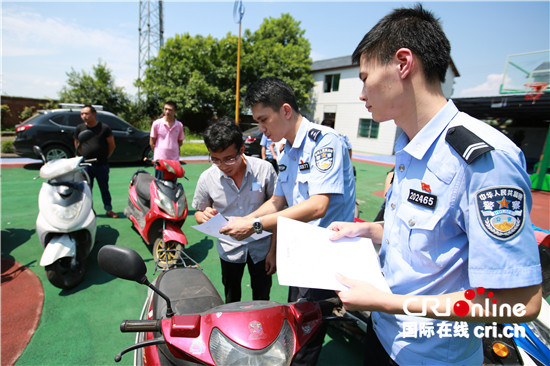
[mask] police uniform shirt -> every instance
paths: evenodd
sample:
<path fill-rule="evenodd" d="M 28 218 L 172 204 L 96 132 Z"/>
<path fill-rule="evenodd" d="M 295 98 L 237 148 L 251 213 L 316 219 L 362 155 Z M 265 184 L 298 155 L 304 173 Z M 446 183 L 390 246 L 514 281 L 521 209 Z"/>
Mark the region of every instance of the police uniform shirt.
<path fill-rule="evenodd" d="M 393 294 L 434 295 L 480 288 L 515 288 L 539 284 L 542 280 L 538 251 L 529 215 L 531 204 L 530 183 L 522 151 L 502 134 L 487 124 L 458 111 L 453 102 L 449 102 L 410 142 L 406 134 L 402 134 L 396 144 L 396 160 L 394 182 L 387 195 L 383 241 L 380 257 L 383 272 Z M 374 329 L 385 349 L 398 364 L 446 364 L 450 365 L 481 364 L 483 359 L 481 339 L 475 336 L 473 330 L 477 323 L 467 323 L 468 338 L 452 331 L 459 322 L 444 322 L 433 319 L 373 312 Z M 416 334 L 405 331 L 410 325 L 425 332 Z M 451 323 L 447 333 L 438 334 L 438 329 L 445 329 L 444 323 Z"/>
<path fill-rule="evenodd" d="M 311 222 L 316 225 L 326 227 L 334 221 L 353 221 L 354 217 L 355 195 L 355 183 L 351 161 L 349 154 L 340 137 L 332 128 L 312 123 L 302 116 L 302 121 L 295 139 L 292 145 L 287 141 L 284 148 L 284 152 L 279 161 L 279 172 L 274 194 L 278 196 L 284 196 L 289 207 L 306 200 L 312 195 L 323 194 L 331 194 L 329 206 L 325 216 Z"/>
<path fill-rule="evenodd" d="M 218 167 L 212 166 L 201 174 L 198 180 L 192 204 L 193 208 L 203 211 L 207 207 L 213 207 L 222 215 L 226 217 L 234 216 L 243 217 L 254 211 L 272 196 L 276 177 L 273 167 L 269 162 L 254 157 L 246 156 L 246 171 L 242 180 L 240 190 L 236 185 L 232 178 L 223 173 Z M 216 244 L 220 258 L 226 261 L 236 263 L 245 263 L 249 252 L 254 263 L 264 260 L 269 250 L 271 236 L 244 244 L 237 244 L 218 239 Z"/>

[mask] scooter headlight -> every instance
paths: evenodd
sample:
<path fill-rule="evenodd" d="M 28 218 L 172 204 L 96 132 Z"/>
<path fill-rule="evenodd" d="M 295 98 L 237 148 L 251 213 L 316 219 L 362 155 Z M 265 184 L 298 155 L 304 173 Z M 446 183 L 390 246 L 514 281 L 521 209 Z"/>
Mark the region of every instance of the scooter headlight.
<path fill-rule="evenodd" d="M 175 215 L 175 209 L 174 204 L 171 198 L 170 198 L 161 191 L 159 190 L 157 191 L 158 197 L 158 199 L 155 199 L 155 202 L 158 206 L 161 209 L 165 212 L 170 216 L 174 217 Z"/>
<path fill-rule="evenodd" d="M 210 351 L 215 364 L 220 365 L 265 365 L 269 366 L 282 365 L 290 365 L 294 346 L 294 335 L 287 321 L 285 320 L 282 328 L 276 340 L 266 348 L 258 350 L 253 350 L 240 346 L 225 336 L 221 331 L 216 328 L 213 330 L 210 339 Z"/>
<path fill-rule="evenodd" d="M 187 201 L 185 195 L 182 195 L 177 201 L 177 216 L 178 218 L 182 216 L 184 211 L 187 206 Z"/>
<path fill-rule="evenodd" d="M 83 200 L 74 203 L 68 206 L 63 206 L 55 204 L 52 205 L 52 210 L 55 216 L 62 221 L 69 222 L 75 219 L 78 215 L 82 208 Z"/>

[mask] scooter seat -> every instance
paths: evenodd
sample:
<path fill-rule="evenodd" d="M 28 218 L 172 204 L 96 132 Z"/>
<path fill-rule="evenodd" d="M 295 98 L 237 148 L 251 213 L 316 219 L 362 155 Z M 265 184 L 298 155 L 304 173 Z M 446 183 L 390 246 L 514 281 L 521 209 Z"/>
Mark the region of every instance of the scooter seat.
<path fill-rule="evenodd" d="M 203 313 L 215 307 L 224 304 L 223 300 L 209 278 L 198 268 L 187 267 L 183 268 L 175 268 L 160 274 L 156 282 L 156 286 L 170 298 L 174 312 L 178 315 L 194 314 Z M 166 317 L 166 304 L 165 300 L 156 295 L 153 298 L 153 318 L 158 319 Z"/>
<path fill-rule="evenodd" d="M 154 178 L 152 175 L 146 172 L 139 172 L 135 178 L 134 183 L 136 190 L 138 196 L 146 201 L 150 201 L 150 185 Z"/>

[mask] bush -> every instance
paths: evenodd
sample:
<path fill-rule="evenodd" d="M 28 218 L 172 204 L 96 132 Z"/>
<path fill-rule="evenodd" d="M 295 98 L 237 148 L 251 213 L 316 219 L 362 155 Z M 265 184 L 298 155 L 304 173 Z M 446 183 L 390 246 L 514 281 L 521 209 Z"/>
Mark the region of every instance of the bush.
<path fill-rule="evenodd" d="M 13 153 L 14 151 L 13 145 L 11 140 L 1 141 L 1 152 L 4 153 Z"/>

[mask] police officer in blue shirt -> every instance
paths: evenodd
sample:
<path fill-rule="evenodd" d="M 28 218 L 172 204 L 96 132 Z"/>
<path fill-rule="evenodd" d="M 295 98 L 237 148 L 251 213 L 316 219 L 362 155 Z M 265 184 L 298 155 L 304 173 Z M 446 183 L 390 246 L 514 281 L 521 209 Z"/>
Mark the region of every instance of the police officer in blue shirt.
<path fill-rule="evenodd" d="M 537 317 L 541 304 L 541 270 L 537 247 L 529 216 L 531 205 L 530 183 L 523 154 L 507 137 L 483 122 L 458 111 L 452 101 L 447 101 L 441 89 L 450 58 L 450 45 L 438 21 L 419 4 L 412 9 L 397 9 L 382 19 L 362 40 L 351 58 L 360 64 L 360 77 L 363 87 L 360 97 L 376 122 L 392 120 L 405 131 L 396 142 L 396 160 L 394 180 L 388 192 L 383 224 L 368 223 L 356 224 L 336 222 L 329 226 L 335 233 L 332 238 L 365 236 L 382 245 L 380 256 L 381 267 L 392 293 L 384 293 L 367 283 L 343 277 L 339 279 L 350 289 L 338 293 L 347 310 L 372 310 L 372 325 L 367 335 L 365 363 L 379 365 L 407 365 L 428 364 L 447 365 L 482 364 L 483 358 L 480 324 L 527 322 Z"/>
<path fill-rule="evenodd" d="M 257 210 L 243 218 L 235 218 L 220 231 L 241 240 L 256 232 L 260 233 L 265 229 L 273 232 L 274 241 L 276 238 L 277 217 L 282 216 L 324 227 L 336 220 L 350 222 L 354 220 L 355 190 L 355 181 L 349 152 L 341 137 L 331 128 L 310 122 L 300 114 L 294 93 L 291 87 L 280 79 L 270 77 L 259 80 L 249 87 L 245 100 L 246 104 L 251 107 L 253 117 L 259 124 L 261 132 L 274 141 L 286 138 L 284 153 L 279 161 L 279 173 L 273 196 Z M 314 365 L 319 355 L 326 331 L 325 326 L 312 341 L 296 355 L 293 365 L 303 364 Z M 313 289 L 291 288 L 289 292 L 289 301 L 295 301 L 299 298 L 317 300 L 335 296 L 333 291 Z"/>

